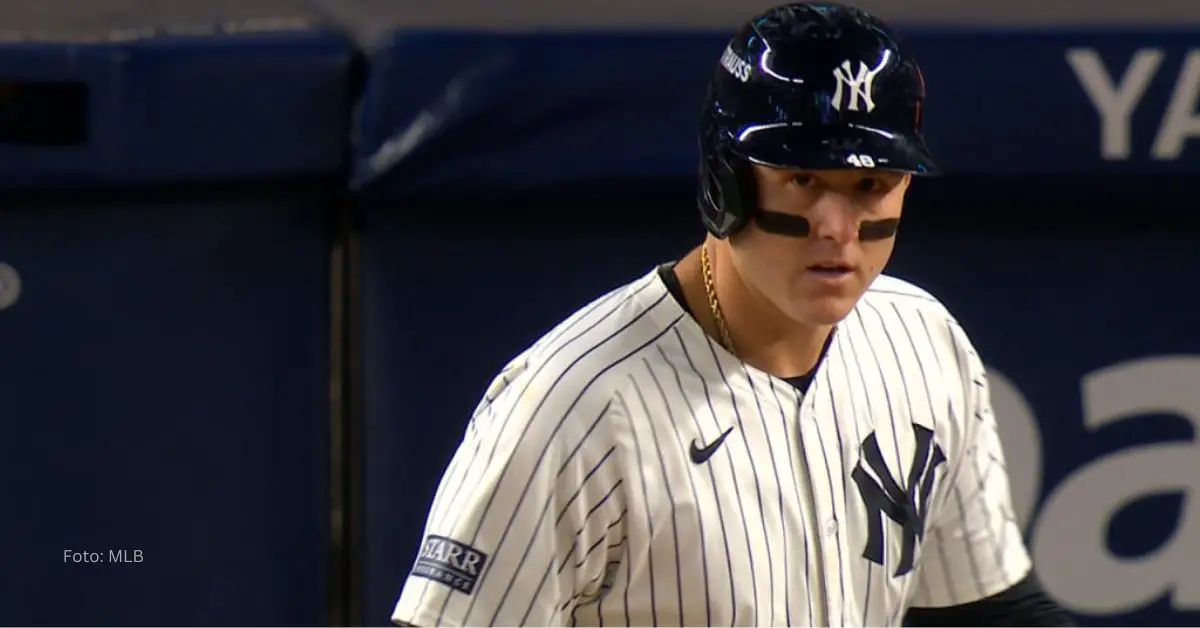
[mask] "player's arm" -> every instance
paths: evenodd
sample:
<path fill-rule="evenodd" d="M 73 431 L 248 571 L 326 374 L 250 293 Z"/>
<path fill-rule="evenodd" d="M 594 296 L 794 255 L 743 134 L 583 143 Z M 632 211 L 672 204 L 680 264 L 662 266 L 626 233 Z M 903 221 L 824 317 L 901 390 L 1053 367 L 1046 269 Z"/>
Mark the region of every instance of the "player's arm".
<path fill-rule="evenodd" d="M 569 625 L 574 607 L 599 595 L 609 563 L 618 561 L 622 549 L 624 511 L 623 486 L 615 439 L 611 435 L 611 407 L 599 392 L 573 389 L 549 375 L 509 371 L 503 384 L 494 385 L 475 415 L 438 489 L 415 565 L 407 579 L 392 616 L 393 624 L 421 626 L 532 626 Z"/>
<path fill-rule="evenodd" d="M 947 477 L 951 484 L 938 519 L 934 521 L 925 538 L 913 605 L 906 623 L 931 626 L 950 625 L 1073 625 L 1069 615 L 1047 595 L 1032 572 L 1032 564 L 1014 515 L 1005 461 L 992 408 L 985 369 L 964 331 L 956 323 L 950 322 L 966 403 L 960 442 L 953 445 L 957 460 Z"/>
<path fill-rule="evenodd" d="M 1076 626 L 1075 621 L 1061 606 L 1048 595 L 1033 572 L 1017 584 L 995 595 L 971 603 L 941 608 L 913 608 L 907 614 L 904 625 L 925 627 L 984 626 Z"/>

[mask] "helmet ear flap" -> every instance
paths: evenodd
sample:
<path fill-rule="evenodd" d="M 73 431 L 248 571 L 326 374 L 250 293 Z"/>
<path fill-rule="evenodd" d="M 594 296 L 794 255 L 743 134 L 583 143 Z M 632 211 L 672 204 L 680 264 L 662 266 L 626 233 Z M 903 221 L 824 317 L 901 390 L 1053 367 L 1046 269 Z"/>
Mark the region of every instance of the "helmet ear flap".
<path fill-rule="evenodd" d="M 752 177 L 747 163 L 726 151 L 715 148 L 704 152 L 701 159 L 699 205 L 704 223 L 709 232 L 722 239 L 734 234 L 745 226 L 757 202 L 757 196 Z"/>

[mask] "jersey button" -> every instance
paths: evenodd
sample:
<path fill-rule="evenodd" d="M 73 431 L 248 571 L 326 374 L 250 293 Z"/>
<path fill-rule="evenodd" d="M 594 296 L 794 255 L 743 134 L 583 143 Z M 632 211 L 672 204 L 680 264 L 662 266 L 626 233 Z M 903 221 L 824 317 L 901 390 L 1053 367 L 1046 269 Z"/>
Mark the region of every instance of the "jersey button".
<path fill-rule="evenodd" d="M 836 519 L 831 519 L 826 522 L 825 528 L 825 532 L 827 536 L 832 537 L 836 536 L 838 529 L 838 523 Z"/>

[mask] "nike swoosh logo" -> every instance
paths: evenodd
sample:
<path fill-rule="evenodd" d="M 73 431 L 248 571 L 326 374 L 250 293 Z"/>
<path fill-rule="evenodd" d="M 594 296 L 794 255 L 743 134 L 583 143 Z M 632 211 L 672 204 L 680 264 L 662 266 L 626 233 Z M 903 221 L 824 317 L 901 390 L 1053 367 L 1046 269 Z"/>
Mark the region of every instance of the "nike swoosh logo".
<path fill-rule="evenodd" d="M 730 427 L 713 442 L 703 447 L 699 446 L 697 441 L 693 440 L 691 444 L 690 451 L 691 460 L 696 464 L 702 464 L 709 460 L 712 456 L 722 444 L 734 428 Z"/>

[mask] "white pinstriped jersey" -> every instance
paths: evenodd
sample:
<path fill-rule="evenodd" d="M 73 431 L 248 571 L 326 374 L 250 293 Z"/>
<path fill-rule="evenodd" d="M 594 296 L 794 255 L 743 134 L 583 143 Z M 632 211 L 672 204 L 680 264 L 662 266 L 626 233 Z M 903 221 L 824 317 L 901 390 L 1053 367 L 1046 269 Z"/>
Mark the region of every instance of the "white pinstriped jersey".
<path fill-rule="evenodd" d="M 1010 505 L 1008 481 L 981 362 L 960 326 L 934 297 L 903 280 L 881 276 L 837 330 L 806 394 L 721 350 L 672 296 L 656 271 L 587 305 L 511 362 L 488 388 L 436 493 L 421 551 L 393 612 L 393 620 L 415 625 L 608 626 L 898 625 L 910 606 L 939 607 L 968 603 L 1007 589 L 1027 575 L 1031 565 Z"/>

